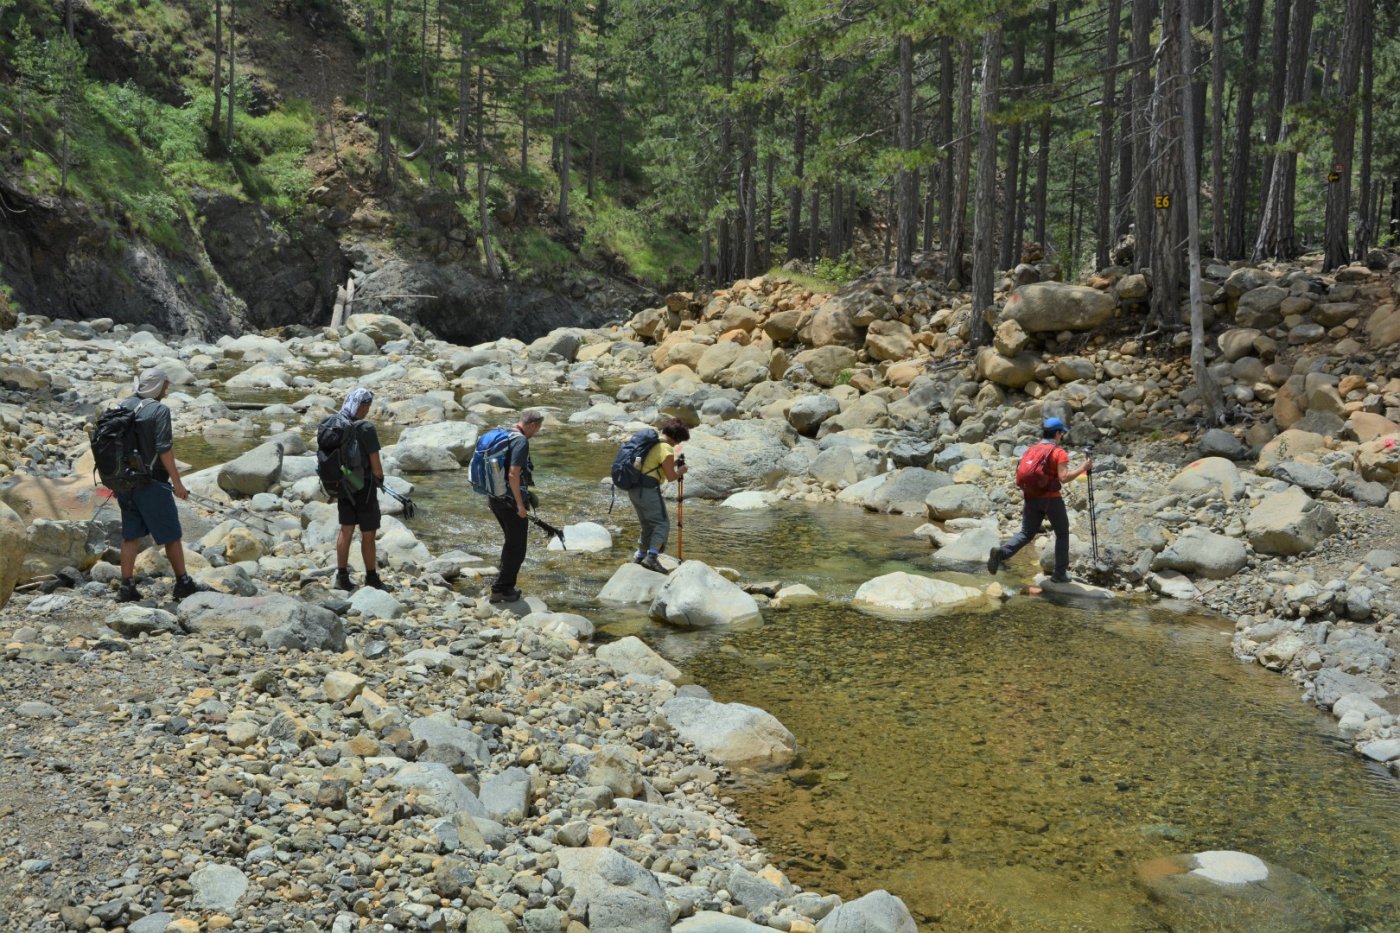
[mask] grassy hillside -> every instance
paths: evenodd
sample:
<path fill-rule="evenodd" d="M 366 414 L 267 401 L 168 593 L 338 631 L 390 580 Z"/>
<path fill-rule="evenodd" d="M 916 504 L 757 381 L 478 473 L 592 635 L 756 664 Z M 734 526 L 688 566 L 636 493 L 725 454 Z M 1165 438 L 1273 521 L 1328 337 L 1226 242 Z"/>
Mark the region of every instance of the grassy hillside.
<path fill-rule="evenodd" d="M 408 158 L 423 136 L 422 123 L 408 116 L 394 124 L 400 132 L 391 183 L 386 185 L 376 149 L 378 130 L 367 117 L 365 24 L 355 19 L 355 4 L 277 0 L 239 3 L 235 49 L 238 66 L 232 139 L 212 134 L 215 24 L 210 0 L 90 0 L 74 4 L 73 42 L 68 41 L 61 6 L 35 0 L 0 0 L 0 170 L 22 191 L 76 198 L 86 210 L 175 254 L 199 248 L 191 239 L 196 192 L 219 192 L 260 204 L 276 217 L 322 216 L 346 235 L 412 251 L 433 239 L 423 227 L 447 223 L 463 229 L 474 247 L 450 259 L 481 264 L 473 165 L 466 195 L 459 196 L 441 155 L 430 169 L 427 157 Z M 549 283 L 588 269 L 622 275 L 659 289 L 686 285 L 699 260 L 698 240 L 673 228 L 633 180 L 599 180 L 592 201 L 585 197 L 577 159 L 570 225 L 562 229 L 552 218 L 559 192 L 546 135 L 533 140 L 525 172 L 519 168 L 518 130 L 503 126 L 492 145 L 489 199 L 498 254 L 511 279 Z M 457 210 L 447 221 L 418 209 L 424 198 L 449 199 Z"/>

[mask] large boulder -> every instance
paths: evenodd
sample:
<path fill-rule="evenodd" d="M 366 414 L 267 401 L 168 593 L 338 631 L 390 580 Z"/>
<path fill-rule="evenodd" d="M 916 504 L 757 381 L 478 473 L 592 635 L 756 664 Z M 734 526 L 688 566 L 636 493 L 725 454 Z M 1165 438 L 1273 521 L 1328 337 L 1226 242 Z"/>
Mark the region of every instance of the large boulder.
<path fill-rule="evenodd" d="M 944 537 L 939 548 L 933 555 L 930 564 L 936 570 L 975 573 L 984 572 L 990 549 L 1000 544 L 999 531 L 995 524 L 989 523 L 968 529 L 951 538 Z"/>
<path fill-rule="evenodd" d="M 1158 859 L 1141 867 L 1139 875 L 1147 889 L 1154 911 L 1158 913 L 1169 930 L 1267 930 L 1273 933 L 1327 933 L 1348 928 L 1340 907 L 1329 895 L 1302 876 L 1241 851 L 1209 851 Z"/>
<path fill-rule="evenodd" d="M 1247 562 L 1246 548 L 1240 540 L 1211 532 L 1196 525 L 1184 530 L 1153 559 L 1152 570 L 1172 570 L 1207 579 L 1225 579 L 1240 571 Z"/>
<path fill-rule="evenodd" d="M 1243 480 L 1238 469 L 1232 461 L 1222 457 L 1206 457 L 1191 462 L 1179 472 L 1168 484 L 1169 491 L 1192 494 L 1217 489 L 1225 499 L 1234 499 L 1243 492 Z"/>
<path fill-rule="evenodd" d="M 36 518 L 25 531 L 25 540 L 16 553 L 22 560 L 17 578 L 19 582 L 54 573 L 66 567 L 85 569 L 94 562 L 93 547 L 101 548 L 104 543 L 101 536 L 93 533 L 92 523 L 85 521 L 53 521 Z"/>
<path fill-rule="evenodd" d="M 739 490 L 770 488 L 786 474 L 781 463 L 799 437 L 789 425 L 769 420 L 732 420 L 693 431 L 685 450 L 689 469 L 686 484 L 686 496 L 704 499 L 722 499 Z"/>
<path fill-rule="evenodd" d="M 671 933 L 670 913 L 656 877 L 651 872 L 612 849 L 601 847 L 563 848 L 555 850 L 563 885 L 575 892 L 570 908 L 573 915 L 585 918 L 588 929 L 627 931 L 631 933 Z"/>
<path fill-rule="evenodd" d="M 1283 491 L 1268 496 L 1255 505 L 1246 519 L 1246 531 L 1250 544 L 1256 552 L 1280 555 L 1298 555 L 1312 550 L 1319 543 L 1337 530 L 1336 521 L 1330 509 L 1298 487 L 1291 487 Z"/>
<path fill-rule="evenodd" d="M 414 335 L 410 326 L 398 318 L 384 314 L 352 314 L 345 323 L 351 332 L 364 334 L 374 341 L 377 346 L 382 346 L 386 343 L 397 340 L 412 340 Z"/>
<path fill-rule="evenodd" d="M 864 583 L 857 590 L 853 602 L 855 608 L 875 614 L 904 617 L 924 615 L 943 610 L 980 603 L 984 598 L 982 590 L 935 578 L 900 572 L 896 572 L 875 578 Z"/>
<path fill-rule="evenodd" d="M 681 672 L 634 635 L 598 646 L 595 650 L 596 657 L 610 665 L 614 671 L 620 674 L 632 673 L 658 677 L 675 682 L 681 678 Z"/>
<path fill-rule="evenodd" d="M 598 602 L 616 605 L 639 604 L 649 605 L 667 581 L 666 576 L 643 567 L 638 564 L 630 562 L 619 567 L 597 595 Z"/>
<path fill-rule="evenodd" d="M 1029 284 L 1016 289 L 1007 299 L 1001 313 L 1001 320 L 1016 320 L 1027 333 L 1093 330 L 1110 319 L 1116 309 L 1116 299 L 1111 295 L 1090 287 L 1048 282 Z"/>
<path fill-rule="evenodd" d="M 1364 479 L 1393 486 L 1400 475 L 1400 435 L 1390 434 L 1380 436 L 1359 445 L 1353 455 L 1355 469 Z"/>
<path fill-rule="evenodd" d="M 928 493 L 924 501 L 928 516 L 933 521 L 946 521 L 958 518 L 979 518 L 992 510 L 993 506 L 989 497 L 979 488 L 971 484 L 958 483 L 949 485 L 944 484 Z"/>
<path fill-rule="evenodd" d="M 988 347 L 984 347 L 978 353 L 976 360 L 976 370 L 978 378 L 1009 388 L 1022 388 L 1035 379 L 1036 370 L 1040 362 L 1039 355 L 1029 351 L 1023 351 L 1009 358 Z"/>
<path fill-rule="evenodd" d="M 911 914 L 901 899 L 884 890 L 875 890 L 856 900 L 842 904 L 832 911 L 817 924 L 817 933 L 918 933 L 918 927 Z"/>
<path fill-rule="evenodd" d="M 473 453 L 480 429 L 477 425 L 463 421 L 446 421 L 437 423 L 408 427 L 400 435 L 396 443 L 401 446 L 423 446 L 443 448 L 449 451 L 460 464 L 468 463 Z"/>
<path fill-rule="evenodd" d="M 852 369 L 857 364 L 857 355 L 855 350 L 842 346 L 824 346 L 817 349 L 808 350 L 797 354 L 792 361 L 794 367 L 800 367 L 808 373 L 815 384 L 829 388 L 841 381 L 845 372 Z"/>
<path fill-rule="evenodd" d="M 487 810 L 467 785 L 445 763 L 420 761 L 402 766 L 392 777 L 393 786 L 401 791 L 413 794 L 417 805 L 423 811 L 435 816 L 449 817 L 462 812 L 472 817 L 488 817 Z"/>
<path fill-rule="evenodd" d="M 837 345 L 852 348 L 859 344 L 859 334 L 852 320 L 852 315 L 840 298 L 831 298 L 817 307 L 799 333 L 802 342 L 812 347 L 823 347 Z"/>
<path fill-rule="evenodd" d="M 486 740 L 458 721 L 449 713 L 445 712 L 415 719 L 408 724 L 412 738 L 422 746 L 417 759 L 422 762 L 442 764 L 455 772 L 475 771 L 489 764 L 491 759 L 491 753 Z"/>
<path fill-rule="evenodd" d="M 527 356 L 532 360 L 540 361 L 556 359 L 571 363 L 577 359 L 583 336 L 582 332 L 575 328 L 559 328 L 532 342 L 527 348 Z"/>
<path fill-rule="evenodd" d="M 759 608 L 754 598 L 703 562 L 691 559 L 671 573 L 651 604 L 649 612 L 653 619 L 687 629 L 699 629 L 761 621 Z"/>
<path fill-rule="evenodd" d="M 242 636 L 251 638 L 270 648 L 288 648 L 298 650 L 320 649 L 338 651 L 345 648 L 345 636 L 340 617 L 330 610 L 280 594 L 252 597 L 241 597 L 209 592 L 195 594 L 180 603 L 179 614 L 187 629 L 199 633 L 221 629 L 232 629 Z"/>
<path fill-rule="evenodd" d="M 1279 325 L 1283 319 L 1281 307 L 1290 294 L 1287 289 L 1273 285 L 1267 285 L 1250 290 L 1241 295 L 1236 306 L 1235 323 L 1242 328 L 1264 331 Z"/>
<path fill-rule="evenodd" d="M 876 360 L 903 360 L 913 356 L 915 349 L 912 331 L 909 326 L 897 320 L 873 322 L 868 328 L 865 344 L 865 349 L 870 358 Z"/>
<path fill-rule="evenodd" d="M 609 550 L 613 544 L 611 532 L 604 526 L 598 523 L 586 521 L 563 526 L 563 543 L 557 538 L 551 536 L 547 549 L 553 551 L 563 551 L 572 554 L 592 553 Z"/>
<path fill-rule="evenodd" d="M 10 597 L 22 571 L 27 547 L 27 539 L 25 526 L 16 513 L 7 505 L 0 503 L 0 608 L 4 607 Z"/>
<path fill-rule="evenodd" d="M 763 769 L 785 767 L 796 757 L 796 741 L 792 733 L 770 714 L 754 707 L 736 703 L 720 703 L 710 699 L 691 696 L 677 696 L 662 705 L 662 714 L 680 738 L 690 743 L 712 760 L 733 768 Z"/>
<path fill-rule="evenodd" d="M 834 397 L 824 394 L 804 395 L 794 400 L 787 414 L 787 419 L 794 429 L 806 436 L 814 436 L 824 421 L 840 412 L 840 404 Z"/>
<path fill-rule="evenodd" d="M 256 447 L 221 467 L 217 475 L 218 486 L 226 492 L 240 496 L 250 496 L 266 492 L 279 480 L 284 453 L 282 445 L 277 443 L 267 443 Z"/>
<path fill-rule="evenodd" d="M 949 486 L 952 481 L 946 474 L 917 467 L 904 467 L 880 476 L 879 482 L 872 485 L 861 483 L 847 488 L 837 497 L 842 501 L 848 501 L 861 506 L 869 511 L 882 513 L 915 515 L 924 513 L 926 498 L 939 488 Z"/>

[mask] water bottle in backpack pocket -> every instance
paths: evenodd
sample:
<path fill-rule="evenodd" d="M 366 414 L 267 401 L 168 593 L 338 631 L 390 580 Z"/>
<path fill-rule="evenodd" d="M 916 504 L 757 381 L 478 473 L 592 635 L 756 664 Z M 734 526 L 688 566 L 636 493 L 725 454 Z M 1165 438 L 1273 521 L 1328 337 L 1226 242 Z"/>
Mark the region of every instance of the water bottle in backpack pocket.
<path fill-rule="evenodd" d="M 509 496 L 508 476 L 511 432 L 503 428 L 495 428 L 482 435 L 476 444 L 469 466 L 469 481 L 474 492 L 493 498 L 503 498 Z"/>

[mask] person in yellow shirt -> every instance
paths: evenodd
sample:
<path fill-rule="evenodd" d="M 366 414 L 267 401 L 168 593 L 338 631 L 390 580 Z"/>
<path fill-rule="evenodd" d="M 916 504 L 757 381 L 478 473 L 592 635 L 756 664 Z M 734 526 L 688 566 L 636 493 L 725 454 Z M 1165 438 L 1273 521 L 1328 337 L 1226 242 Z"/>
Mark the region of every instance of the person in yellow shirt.
<path fill-rule="evenodd" d="M 661 573 L 668 572 L 659 561 L 659 554 L 664 551 L 669 533 L 669 520 L 662 490 L 663 483 L 680 479 L 687 471 L 683 455 L 676 455 L 675 446 L 688 440 L 690 436 L 688 429 L 679 419 L 673 419 L 661 428 L 659 442 L 652 446 L 643 460 L 641 468 L 642 480 L 640 485 L 627 491 L 631 503 L 638 516 L 640 527 L 638 546 L 633 559 L 647 569 Z"/>

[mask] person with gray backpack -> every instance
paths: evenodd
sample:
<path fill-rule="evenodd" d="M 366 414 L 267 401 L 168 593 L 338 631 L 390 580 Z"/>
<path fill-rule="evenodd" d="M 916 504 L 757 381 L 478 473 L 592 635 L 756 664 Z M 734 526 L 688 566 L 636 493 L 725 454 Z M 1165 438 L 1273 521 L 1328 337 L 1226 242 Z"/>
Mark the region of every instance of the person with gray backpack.
<path fill-rule="evenodd" d="M 339 525 L 336 543 L 337 570 L 334 587 L 348 592 L 354 589 L 348 566 L 350 546 L 357 526 L 361 537 L 361 552 L 365 570 L 364 585 L 381 590 L 389 590 L 378 574 L 375 537 L 382 521 L 377 493 L 384 483 L 383 467 L 380 461 L 380 444 L 374 425 L 366 420 L 374 398 L 372 391 L 357 386 L 349 394 L 340 412 L 322 421 L 317 430 L 317 472 L 327 493 L 336 499 Z"/>
<path fill-rule="evenodd" d="M 632 560 L 653 572 L 668 573 L 658 558 L 666 547 L 670 525 L 662 489 L 663 482 L 680 480 L 687 472 L 683 454 L 676 454 L 674 447 L 690 439 L 689 429 L 678 419 L 672 419 L 663 426 L 660 432 L 650 428 L 637 432 L 621 448 L 615 458 L 611 472 L 613 484 L 626 492 L 638 517 L 640 528 L 638 544 Z"/>

